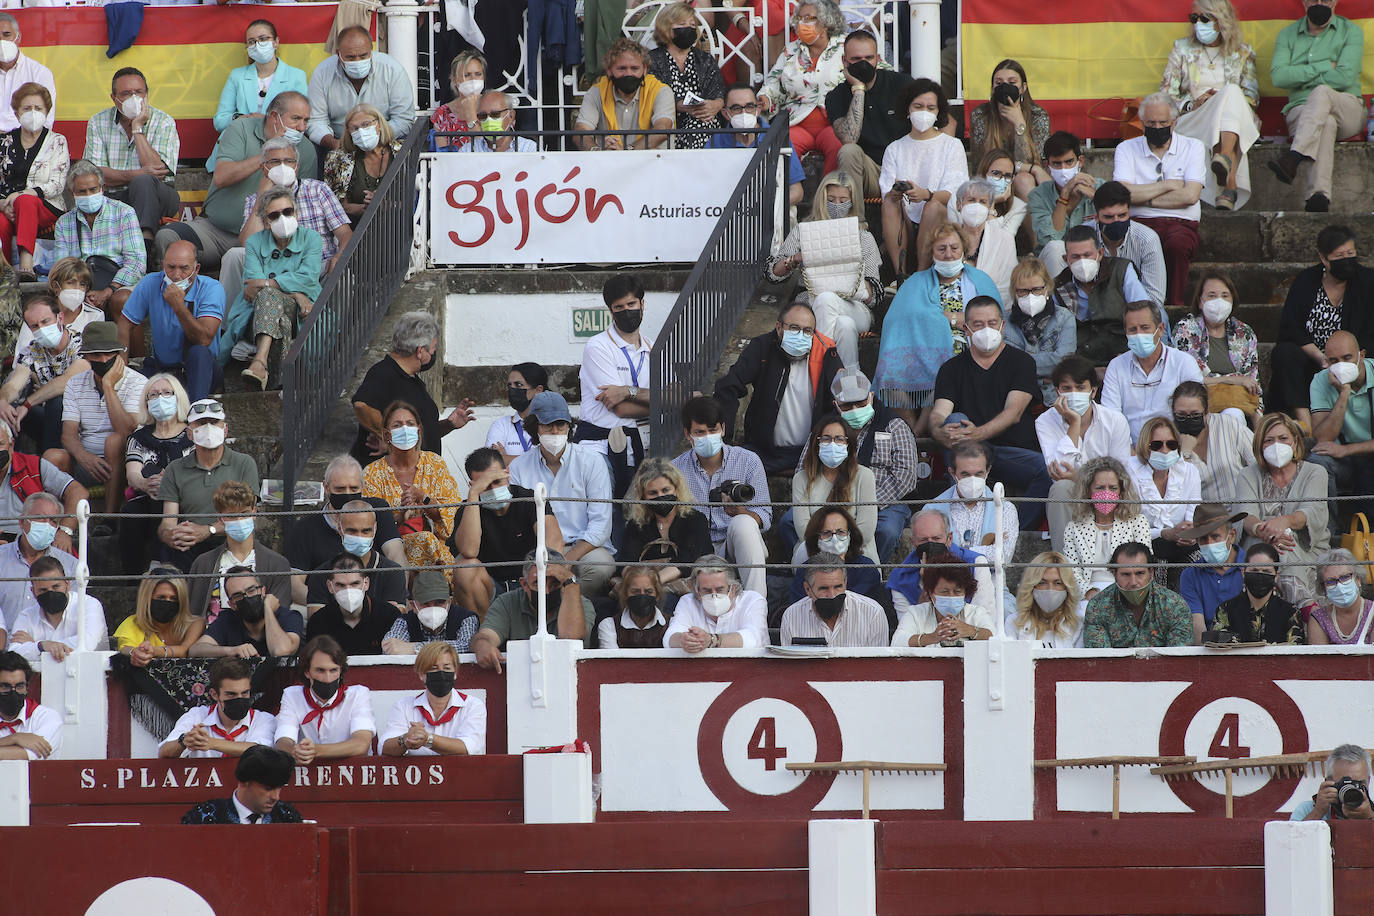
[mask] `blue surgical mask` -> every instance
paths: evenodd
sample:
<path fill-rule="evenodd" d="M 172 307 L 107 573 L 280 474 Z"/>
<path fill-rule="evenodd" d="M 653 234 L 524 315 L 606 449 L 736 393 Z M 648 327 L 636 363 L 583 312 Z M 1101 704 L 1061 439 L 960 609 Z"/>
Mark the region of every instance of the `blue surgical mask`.
<path fill-rule="evenodd" d="M 58 529 L 48 521 L 36 520 L 31 522 L 26 538 L 30 546 L 36 551 L 44 551 L 52 544 Z"/>
<path fill-rule="evenodd" d="M 1127 341 L 1130 351 L 1137 357 L 1143 359 L 1149 358 L 1155 351 L 1157 347 L 1156 335 L 1152 334 L 1142 334 L 1128 335 Z"/>
<path fill-rule="evenodd" d="M 1202 558 L 1208 565 L 1221 565 L 1229 558 L 1230 548 L 1226 540 L 1222 540 L 1214 543 L 1200 544 L 1198 548 Z"/>
<path fill-rule="evenodd" d="M 836 443 L 820 443 L 818 452 L 821 462 L 828 468 L 837 468 L 848 458 L 848 446 Z"/>
<path fill-rule="evenodd" d="M 692 438 L 693 450 L 700 458 L 710 458 L 720 453 L 723 447 L 723 435 L 719 433 L 714 433 Z"/>
<path fill-rule="evenodd" d="M 284 128 L 281 136 L 287 140 L 294 146 L 298 146 L 304 137 L 303 131 L 293 128 Z"/>
<path fill-rule="evenodd" d="M 1092 397 L 1091 393 L 1078 392 L 1069 392 L 1064 395 L 1066 406 L 1075 413 L 1082 415 L 1088 411 L 1092 403 Z"/>
<path fill-rule="evenodd" d="M 1010 184 L 1010 180 L 1006 178 L 998 178 L 986 177 L 986 180 L 993 186 L 996 198 L 1005 194 Z"/>
<path fill-rule="evenodd" d="M 355 61 L 343 61 L 342 64 L 346 74 L 353 79 L 364 79 L 369 75 L 372 65 L 372 59 L 369 57 L 364 59 Z"/>
<path fill-rule="evenodd" d="M 360 558 L 366 556 L 370 551 L 373 544 L 373 538 L 356 535 L 344 534 L 341 539 L 343 548 L 347 553 Z"/>
<path fill-rule="evenodd" d="M 276 50 L 271 39 L 263 39 L 255 42 L 247 47 L 247 52 L 250 59 L 256 63 L 266 63 L 274 59 L 276 55 Z"/>
<path fill-rule="evenodd" d="M 508 486 L 500 486 L 480 493 L 478 497 L 480 504 L 486 508 L 499 512 L 509 506 L 511 502 L 511 493 Z"/>
<path fill-rule="evenodd" d="M 808 335 L 800 331 L 785 330 L 782 337 L 781 346 L 788 355 L 798 359 L 810 352 L 812 344 L 812 335 Z"/>
<path fill-rule="evenodd" d="M 1359 585 L 1353 578 L 1351 581 L 1339 583 L 1326 589 L 1326 595 L 1333 605 L 1337 607 L 1348 607 L 1359 597 Z"/>
<path fill-rule="evenodd" d="M 1179 459 L 1179 451 L 1170 451 L 1168 452 L 1151 452 L 1149 456 L 1149 463 L 1151 467 L 1157 470 L 1163 470 L 1167 471 L 1175 465 Z"/>
<path fill-rule="evenodd" d="M 933 596 L 933 604 L 935 609 L 941 616 L 952 616 L 961 613 L 965 605 L 965 600 L 963 596 Z"/>
<path fill-rule="evenodd" d="M 401 426 L 390 431 L 390 441 L 392 445 L 399 449 L 407 451 L 415 447 L 419 440 L 419 432 L 417 427 L 411 426 Z"/>
<path fill-rule="evenodd" d="M 105 203 L 105 195 L 102 193 L 74 197 L 76 206 L 82 213 L 91 214 L 98 212 L 102 209 Z"/>
<path fill-rule="evenodd" d="M 964 259 L 944 260 L 936 259 L 933 266 L 939 275 L 945 278 L 951 278 L 960 274 L 964 267 Z"/>
<path fill-rule="evenodd" d="M 177 415 L 178 407 L 177 400 L 174 395 L 158 395 L 148 399 L 148 412 L 156 421 L 168 421 Z"/>
<path fill-rule="evenodd" d="M 1213 23 L 1199 21 L 1194 26 L 1194 33 L 1198 42 L 1204 45 L 1208 45 L 1217 40 L 1219 34 L 1217 29 Z"/>
<path fill-rule="evenodd" d="M 236 519 L 225 523 L 225 533 L 232 540 L 236 542 L 242 542 L 248 539 L 254 533 L 254 520 L 250 518 L 244 519 Z"/>
<path fill-rule="evenodd" d="M 63 326 L 56 322 L 36 329 L 33 333 L 34 340 L 43 348 L 49 350 L 55 350 L 59 346 L 63 332 Z"/>

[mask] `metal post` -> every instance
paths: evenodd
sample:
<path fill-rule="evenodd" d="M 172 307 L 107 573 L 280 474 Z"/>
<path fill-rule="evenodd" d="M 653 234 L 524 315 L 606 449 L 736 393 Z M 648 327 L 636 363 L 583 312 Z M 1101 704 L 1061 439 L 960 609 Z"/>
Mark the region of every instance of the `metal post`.
<path fill-rule="evenodd" d="M 387 53 L 403 66 L 410 78 L 412 93 L 412 103 L 415 99 L 418 85 L 418 38 L 417 25 L 421 7 L 406 0 L 390 0 L 383 9 L 387 20 Z"/>
<path fill-rule="evenodd" d="M 89 574 L 88 553 L 89 539 L 90 503 L 84 499 L 79 502 L 76 513 L 78 528 L 78 561 L 76 571 L 77 600 L 76 605 L 77 619 L 77 652 L 85 651 L 86 639 L 86 616 L 85 611 Z"/>
<path fill-rule="evenodd" d="M 940 0 L 913 0 L 910 5 L 911 65 L 913 76 L 930 78 L 939 83 L 941 76 Z"/>
<path fill-rule="evenodd" d="M 993 498 L 995 514 L 993 572 L 996 607 L 994 615 L 993 637 L 1000 639 L 1005 637 L 1004 626 L 1004 610 L 1002 606 L 1002 597 L 1006 589 L 1006 572 L 1003 557 L 1003 532 L 1001 523 L 1004 501 L 1004 489 L 1002 483 L 998 482 L 993 487 Z"/>

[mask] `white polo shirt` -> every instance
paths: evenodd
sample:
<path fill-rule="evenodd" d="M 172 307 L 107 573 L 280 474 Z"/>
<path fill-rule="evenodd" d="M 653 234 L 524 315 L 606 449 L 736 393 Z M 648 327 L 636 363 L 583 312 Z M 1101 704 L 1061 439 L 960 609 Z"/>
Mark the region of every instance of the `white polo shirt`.
<path fill-rule="evenodd" d="M 519 414 L 494 419 L 489 427 L 484 446 L 499 448 L 512 457 L 518 456 L 530 450 L 534 445 L 524 430 L 519 416 Z"/>
<path fill-rule="evenodd" d="M 349 740 L 354 732 L 366 730 L 375 735 L 377 731 L 369 688 L 358 684 L 344 685 L 329 704 L 319 705 L 316 698 L 306 696 L 307 687 L 300 685 L 289 687 L 283 692 L 273 742 L 286 738 L 296 741 L 308 739 L 317 744 L 335 744 Z"/>
<path fill-rule="evenodd" d="M 21 610 L 11 633 L 10 647 L 31 663 L 36 663 L 41 653 L 38 648 L 38 642 L 54 641 L 63 643 L 72 651 L 91 651 L 105 649 L 108 643 L 107 627 L 104 610 L 101 601 L 87 594 L 85 607 L 86 627 L 84 644 L 78 646 L 78 617 L 76 609 L 77 593 L 69 592 L 68 604 L 62 618 L 56 626 L 51 625 L 36 602 Z M 23 631 L 33 638 L 32 642 L 14 643 L 13 635 Z"/>
<path fill-rule="evenodd" d="M 42 705 L 32 699 L 27 699 L 17 719 L 13 720 L 0 719 L 0 739 L 16 733 L 36 734 L 45 739 L 51 747 L 50 759 L 58 757 L 62 741 L 62 716 L 55 711 Z M 41 759 L 35 751 L 25 749 L 29 760 Z"/>
<path fill-rule="evenodd" d="M 1192 356 L 1170 347 L 1162 347 L 1163 351 L 1152 370 L 1147 375 L 1132 352 L 1128 351 L 1113 358 L 1109 363 L 1104 376 L 1101 398 L 1101 404 L 1124 414 L 1129 426 L 1130 440 L 1133 446 L 1145 421 L 1157 416 L 1172 417 L 1169 400 L 1177 386 L 1185 381 L 1204 382 L 1197 362 Z"/>
<path fill-rule="evenodd" d="M 219 718 L 217 703 L 206 706 L 199 706 L 184 713 L 178 720 L 173 729 L 162 743 L 173 742 L 199 724 L 204 726 L 212 737 L 222 740 L 233 741 L 271 746 L 274 739 L 276 718 L 271 714 L 250 708 L 248 716 L 229 729 L 224 728 Z M 220 751 L 211 749 L 197 750 L 186 748 L 179 755 L 184 758 L 219 758 L 225 755 Z"/>
<path fill-rule="evenodd" d="M 767 604 L 763 596 L 751 591 L 744 590 L 737 595 L 734 605 L 717 619 L 706 614 L 694 593 L 684 596 L 677 605 L 663 640 L 664 646 L 668 647 L 673 634 L 685 633 L 694 625 L 713 635 L 736 633 L 741 635 L 744 648 L 755 648 L 768 645 Z"/>
<path fill-rule="evenodd" d="M 639 347 L 634 347 L 621 338 L 613 326 L 587 342 L 583 354 L 580 372 L 581 398 L 579 421 L 605 429 L 621 426 L 630 427 L 637 425 L 637 419 L 619 417 L 596 399 L 602 385 L 627 386 L 640 388 L 642 393 L 647 392 L 650 384 L 650 352 L 653 343 L 641 330 Z M 606 441 L 586 441 L 587 446 L 605 455 L 607 448 Z"/>
<path fill-rule="evenodd" d="M 449 704 L 444 713 L 435 719 L 427 699 L 427 691 L 421 691 L 413 696 L 404 696 L 395 703 L 388 717 L 387 723 L 379 738 L 379 746 L 392 738 L 402 738 L 413 724 L 420 723 L 435 736 L 463 740 L 469 755 L 480 755 L 485 753 L 487 713 L 484 700 L 476 696 L 470 696 L 454 689 L 451 694 Z M 423 746 L 417 749 L 407 749 L 406 754 L 413 756 L 438 755 L 434 749 Z"/>
<path fill-rule="evenodd" d="M 1180 179 L 1186 182 L 1205 183 L 1208 156 L 1204 144 L 1198 139 L 1182 135 L 1175 128 L 1169 147 L 1161 157 L 1155 155 L 1143 136 L 1126 140 L 1117 146 L 1114 155 L 1113 180 L 1129 184 L 1144 185 L 1171 179 Z M 1196 221 L 1200 220 L 1201 202 L 1195 202 L 1187 208 L 1169 209 L 1153 207 L 1147 205 L 1132 205 L 1131 216 L 1139 218 L 1169 217 Z"/>

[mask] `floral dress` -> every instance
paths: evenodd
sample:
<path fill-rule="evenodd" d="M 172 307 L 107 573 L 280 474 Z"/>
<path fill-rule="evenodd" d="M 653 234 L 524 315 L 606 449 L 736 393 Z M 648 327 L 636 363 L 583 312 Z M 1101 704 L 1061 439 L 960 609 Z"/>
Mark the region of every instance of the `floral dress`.
<path fill-rule="evenodd" d="M 697 48 L 689 49 L 684 67 L 679 68 L 668 51 L 661 46 L 649 51 L 650 73 L 669 87 L 679 102 L 690 93 L 702 99 L 724 99 L 724 83 L 718 66 L 711 56 Z M 708 121 L 699 120 L 686 111 L 677 111 L 677 129 L 694 131 L 690 134 L 678 135 L 673 140 L 676 149 L 703 149 L 710 135 L 719 125 L 719 118 Z"/>
<path fill-rule="evenodd" d="M 396 514 L 407 564 L 413 566 L 454 566 L 454 559 L 447 543 L 453 535 L 456 509 L 453 505 L 461 501 L 457 486 L 441 457 L 421 450 L 413 484 L 421 489 L 436 503 L 450 506 L 439 510 L 440 519 L 435 523 L 416 511 Z M 401 506 L 403 488 L 384 457 L 369 464 L 363 473 L 363 496 L 384 498 L 391 506 Z"/>
<path fill-rule="evenodd" d="M 831 38 L 825 50 L 813 61 L 809 48 L 800 41 L 790 42 L 766 77 L 759 95 L 768 97 L 778 108 L 789 106 L 789 125 L 797 125 L 818 108 L 823 109 L 826 94 L 844 80 L 843 58 L 843 35 Z"/>
<path fill-rule="evenodd" d="M 940 304 L 950 322 L 953 339 L 953 354 L 957 355 L 963 352 L 967 347 L 967 339 L 964 329 L 963 315 L 965 304 L 963 298 L 961 283 L 956 280 L 947 284 L 941 283 L 939 287 Z"/>

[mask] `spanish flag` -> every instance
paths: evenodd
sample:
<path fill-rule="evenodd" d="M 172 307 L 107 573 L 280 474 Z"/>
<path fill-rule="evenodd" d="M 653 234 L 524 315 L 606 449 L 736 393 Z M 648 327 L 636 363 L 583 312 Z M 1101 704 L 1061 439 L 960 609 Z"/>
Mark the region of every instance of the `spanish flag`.
<path fill-rule="evenodd" d="M 112 106 L 110 80 L 118 68 L 136 67 L 147 76 L 151 105 L 170 114 L 178 123 L 182 159 L 205 158 L 218 138 L 212 120 L 230 70 L 248 64 L 243 37 L 249 23 L 259 18 L 270 20 L 278 30 L 280 59 L 309 73 L 327 56 L 324 47 L 338 5 L 334 3 L 306 3 L 281 6 L 148 6 L 136 44 L 112 58 L 106 56 L 108 37 L 103 7 L 47 7 L 9 10 L 20 23 L 22 52 L 52 69 L 57 90 L 55 127 L 66 136 L 74 158 L 84 149 L 86 122 L 97 111 Z"/>
<path fill-rule="evenodd" d="M 1005 3 L 998 0 L 963 0 L 961 33 L 964 92 L 969 110 L 988 99 L 993 66 L 1006 57 L 1024 65 L 1032 98 L 1049 112 L 1054 129 L 1068 130 L 1081 137 L 1116 138 L 1116 124 L 1090 118 L 1088 112 L 1115 118 L 1121 110 L 1119 98 L 1134 100 L 1158 90 L 1173 42 L 1189 34 L 1190 0 L 1122 0 L 1106 5 L 1097 0 L 1055 0 L 1038 3 Z M 1302 16 L 1302 6 L 1293 0 L 1234 0 L 1246 43 L 1255 49 L 1261 96 L 1260 112 L 1265 136 L 1283 135 L 1287 132 L 1281 112 L 1287 96 L 1269 81 L 1274 42 L 1281 30 Z M 1336 14 L 1351 18 L 1366 31 L 1363 85 L 1374 85 L 1374 34 L 1374 0 L 1342 0 Z"/>

